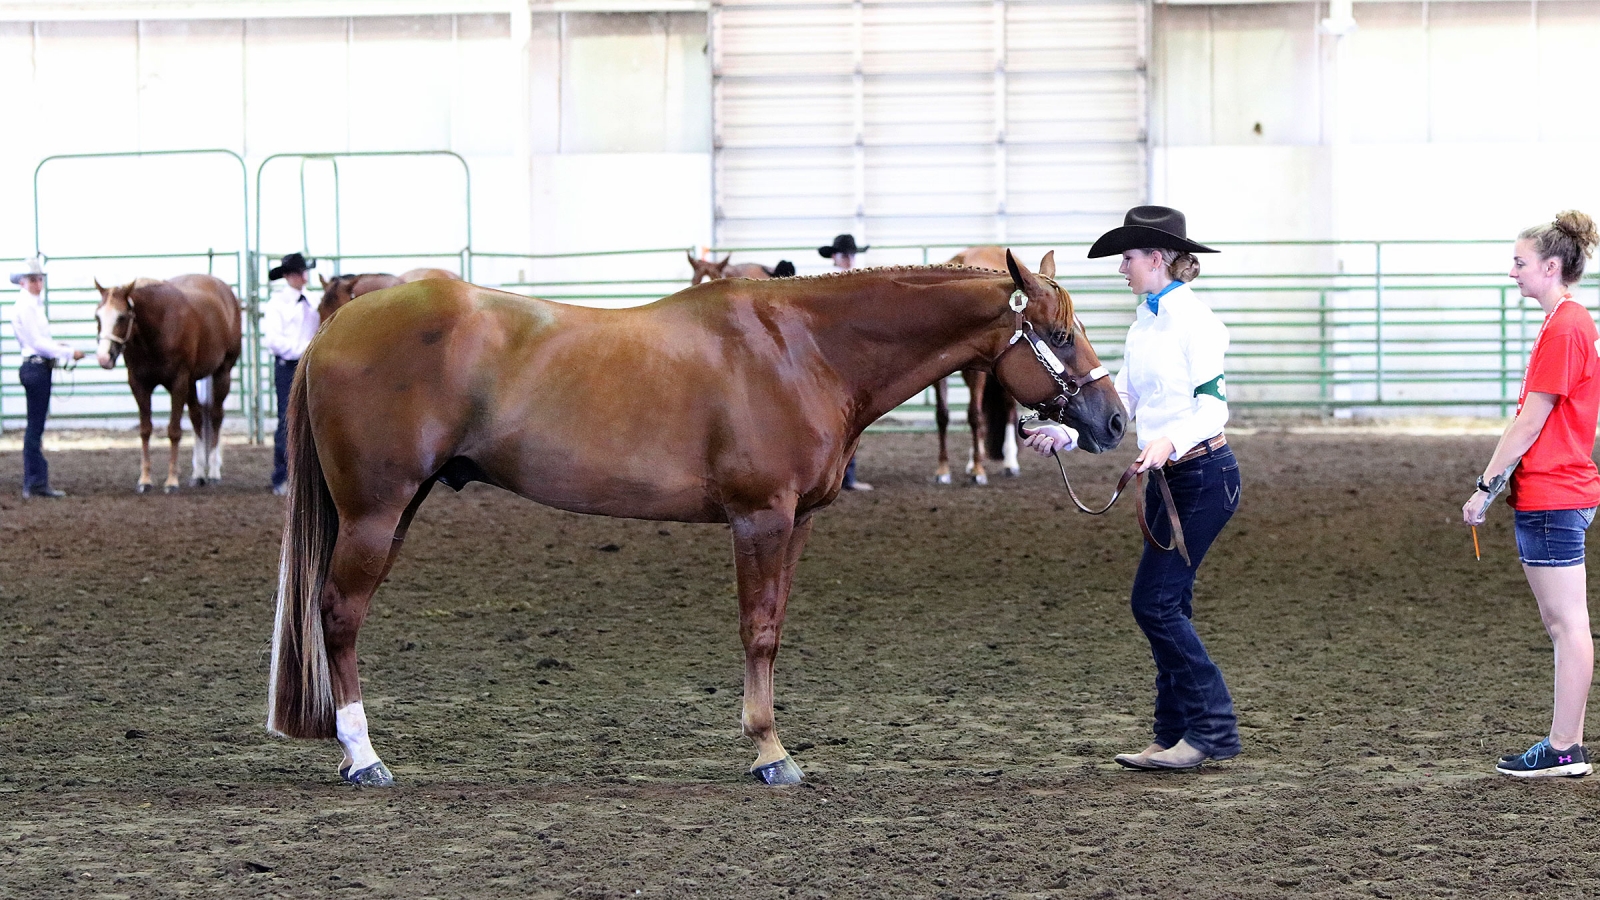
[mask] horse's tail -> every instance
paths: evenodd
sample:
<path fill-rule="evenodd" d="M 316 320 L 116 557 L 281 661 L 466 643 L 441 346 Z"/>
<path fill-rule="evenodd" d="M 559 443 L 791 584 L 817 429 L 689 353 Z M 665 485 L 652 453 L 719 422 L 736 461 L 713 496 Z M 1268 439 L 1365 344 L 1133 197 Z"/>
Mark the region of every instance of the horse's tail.
<path fill-rule="evenodd" d="M 288 445 L 289 473 L 286 518 L 282 546 L 269 689 L 267 729 L 288 737 L 314 739 L 335 737 L 335 708 L 322 622 L 321 601 L 340 521 L 320 463 L 309 419 L 308 390 L 308 365 L 303 361 L 293 381 L 288 409 Z"/>
<path fill-rule="evenodd" d="M 986 421 L 986 432 L 983 437 L 988 460 L 1000 460 L 1004 458 L 1004 448 L 1007 432 L 1010 427 L 1010 416 L 1012 399 L 997 377 L 991 375 L 986 382 L 981 402 Z"/>

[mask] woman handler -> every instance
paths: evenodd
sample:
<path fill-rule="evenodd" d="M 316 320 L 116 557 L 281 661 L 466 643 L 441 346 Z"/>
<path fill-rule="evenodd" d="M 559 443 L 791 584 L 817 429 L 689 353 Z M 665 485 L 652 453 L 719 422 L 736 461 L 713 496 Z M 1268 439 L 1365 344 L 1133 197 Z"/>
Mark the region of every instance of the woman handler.
<path fill-rule="evenodd" d="M 1588 618 L 1584 540 L 1600 500 L 1600 473 L 1591 459 L 1600 409 L 1600 333 L 1587 309 L 1571 298 L 1571 286 L 1578 282 L 1599 238 L 1594 222 L 1582 213 L 1567 210 L 1552 222 L 1524 230 L 1515 244 L 1510 274 L 1523 296 L 1537 300 L 1546 315 L 1529 360 L 1515 419 L 1504 433 L 1462 512 L 1467 525 L 1481 524 L 1493 495 L 1506 485 L 1506 472 L 1518 465 L 1509 482 L 1519 556 L 1554 649 L 1554 710 L 1550 732 L 1525 752 L 1501 758 L 1496 771 L 1516 777 L 1582 776 L 1593 771 L 1582 743 L 1586 703 L 1593 672 L 1594 645 Z"/>
<path fill-rule="evenodd" d="M 1137 424 L 1140 472 L 1164 466 L 1191 560 L 1187 564 L 1178 552 L 1145 543 L 1131 593 L 1132 612 L 1150 644 L 1157 671 L 1153 742 L 1142 751 L 1117 755 L 1116 762 L 1133 769 L 1182 769 L 1237 756 L 1241 748 L 1232 701 L 1219 668 L 1209 657 L 1191 622 L 1194 576 L 1210 546 L 1238 506 L 1242 487 L 1237 462 L 1222 432 L 1228 418 L 1223 363 L 1229 340 L 1224 324 L 1187 285 L 1200 272 L 1195 253 L 1216 251 L 1187 239 L 1183 213 L 1161 206 L 1140 206 L 1127 212 L 1124 226 L 1108 231 L 1090 248 L 1089 258 L 1122 255 L 1120 270 L 1139 302 L 1126 344 L 1124 365 L 1114 381 L 1125 406 Z M 1062 425 L 1047 425 L 1034 432 L 1025 443 L 1043 454 L 1074 447 L 1076 437 Z M 1170 525 L 1154 480 L 1146 487 L 1147 513 L 1157 540 L 1171 541 Z"/>

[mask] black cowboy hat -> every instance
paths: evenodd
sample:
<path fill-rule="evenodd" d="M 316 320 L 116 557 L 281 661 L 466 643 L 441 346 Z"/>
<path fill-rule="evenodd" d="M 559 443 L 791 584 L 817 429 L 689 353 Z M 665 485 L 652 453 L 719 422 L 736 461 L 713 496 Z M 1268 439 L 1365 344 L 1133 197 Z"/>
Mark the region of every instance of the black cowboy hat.
<path fill-rule="evenodd" d="M 300 253 L 291 253 L 281 258 L 281 264 L 270 269 L 268 273 L 269 280 L 276 280 L 293 273 L 303 273 L 316 267 L 316 259 L 307 259 Z"/>
<path fill-rule="evenodd" d="M 852 234 L 840 234 L 835 237 L 831 245 L 821 247 L 817 250 L 821 256 L 831 258 L 837 254 L 854 255 L 865 252 L 870 249 L 870 245 L 857 247 Z"/>
<path fill-rule="evenodd" d="M 1095 241 L 1088 253 L 1089 259 L 1117 255 L 1131 249 L 1168 249 L 1191 253 L 1213 253 L 1218 251 L 1188 239 L 1186 235 L 1186 219 L 1180 211 L 1167 206 L 1136 206 L 1127 212 L 1123 226 L 1108 231 Z"/>

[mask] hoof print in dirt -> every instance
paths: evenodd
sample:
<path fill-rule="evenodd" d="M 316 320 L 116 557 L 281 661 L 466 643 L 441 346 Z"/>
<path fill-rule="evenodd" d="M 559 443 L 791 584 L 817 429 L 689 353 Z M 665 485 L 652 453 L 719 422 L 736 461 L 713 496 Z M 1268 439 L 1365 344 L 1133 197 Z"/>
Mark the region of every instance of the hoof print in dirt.
<path fill-rule="evenodd" d="M 340 777 L 348 783 L 360 787 L 391 787 L 396 784 L 392 774 L 383 763 L 380 761 L 352 773 L 348 768 L 340 770 Z"/>
<path fill-rule="evenodd" d="M 780 760 L 751 770 L 751 774 L 766 785 L 773 786 L 800 784 L 803 780 L 803 772 L 797 764 L 787 756 Z"/>

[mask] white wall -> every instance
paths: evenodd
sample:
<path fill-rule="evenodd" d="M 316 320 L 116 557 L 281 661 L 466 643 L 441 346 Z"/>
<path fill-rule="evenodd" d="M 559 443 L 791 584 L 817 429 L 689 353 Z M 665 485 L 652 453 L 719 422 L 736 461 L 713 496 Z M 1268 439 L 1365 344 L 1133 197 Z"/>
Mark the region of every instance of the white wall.
<path fill-rule="evenodd" d="M 1600 51 L 1600 4 L 1578 0 L 1526 0 L 1515 2 L 1356 3 L 1357 30 L 1341 39 L 1317 29 L 1327 4 L 1297 3 L 1226 6 L 1158 6 L 1152 122 L 1154 199 L 1184 209 L 1200 235 L 1216 239 L 1417 239 L 1507 237 L 1570 206 L 1600 214 L 1600 184 L 1590 161 L 1600 157 L 1600 120 L 1584 111 L 1593 103 L 1583 65 Z"/>
<path fill-rule="evenodd" d="M 23 256 L 34 249 L 32 172 L 41 159 L 54 154 L 213 147 L 244 156 L 253 188 L 256 169 L 272 153 L 454 150 L 470 163 L 473 243 L 477 249 L 522 253 L 611 249 L 635 244 L 684 247 L 710 242 L 710 83 L 705 13 L 624 14 L 534 14 L 531 38 L 520 44 L 508 14 L 473 14 L 193 20 L 0 22 L 0 92 L 6 112 L 0 159 L 0 258 Z M 53 256 L 241 247 L 239 166 L 225 157 L 49 163 L 40 178 L 42 249 Z M 315 253 L 382 253 L 455 252 L 466 244 L 465 178 L 452 158 L 346 159 L 338 161 L 341 239 L 335 238 L 333 168 L 327 161 L 305 164 L 307 238 L 302 237 L 299 160 L 274 160 L 262 174 L 262 247 L 276 253 L 308 247 Z M 108 278 L 124 277 L 115 263 L 104 263 Z M 401 268 L 376 261 L 358 268 Z"/>

